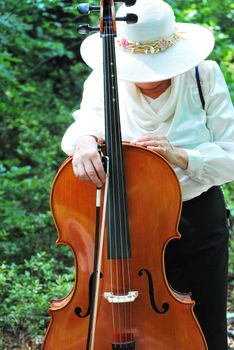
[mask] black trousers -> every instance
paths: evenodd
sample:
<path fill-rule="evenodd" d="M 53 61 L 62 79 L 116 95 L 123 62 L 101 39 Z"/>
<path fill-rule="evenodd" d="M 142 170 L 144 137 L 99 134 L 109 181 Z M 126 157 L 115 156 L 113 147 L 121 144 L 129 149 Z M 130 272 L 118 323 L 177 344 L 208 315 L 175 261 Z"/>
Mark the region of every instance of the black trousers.
<path fill-rule="evenodd" d="M 167 278 L 171 286 L 176 290 L 182 292 L 192 292 L 192 298 L 196 303 L 194 310 L 205 336 L 209 350 L 227 350 L 226 306 L 227 300 L 227 278 L 228 256 L 228 240 L 229 234 L 227 226 L 227 222 L 225 204 L 222 191 L 219 187 L 215 186 L 199 196 L 183 203 L 181 219 L 179 227 L 179 231 L 183 237 L 179 240 L 174 240 L 169 243 L 166 250 L 165 259 Z"/>

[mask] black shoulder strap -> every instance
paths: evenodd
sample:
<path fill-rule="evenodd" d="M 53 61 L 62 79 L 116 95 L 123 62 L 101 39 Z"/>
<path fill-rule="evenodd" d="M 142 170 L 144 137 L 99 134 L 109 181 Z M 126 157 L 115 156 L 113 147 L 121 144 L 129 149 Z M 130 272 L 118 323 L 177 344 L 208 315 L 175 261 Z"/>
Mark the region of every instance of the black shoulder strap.
<path fill-rule="evenodd" d="M 196 66 L 195 69 L 195 75 L 197 83 L 199 94 L 203 110 L 205 110 L 205 101 L 204 96 L 202 90 L 200 78 L 198 66 Z"/>

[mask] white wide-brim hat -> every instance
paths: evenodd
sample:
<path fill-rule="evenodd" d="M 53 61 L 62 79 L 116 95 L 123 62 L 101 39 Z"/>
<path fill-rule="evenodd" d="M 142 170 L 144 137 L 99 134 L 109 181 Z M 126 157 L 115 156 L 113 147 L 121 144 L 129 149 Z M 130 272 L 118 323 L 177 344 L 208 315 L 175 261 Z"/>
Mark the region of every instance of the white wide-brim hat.
<path fill-rule="evenodd" d="M 135 24 L 128 24 L 124 22 L 117 22 L 117 37 L 115 41 L 117 69 L 118 79 L 133 82 L 153 82 L 165 80 L 174 77 L 187 71 L 194 67 L 207 58 L 213 49 L 214 45 L 214 36 L 210 30 L 202 26 L 196 24 L 180 23 L 176 23 L 173 10 L 168 4 L 161 0 L 137 0 L 136 4 L 131 7 L 121 6 L 117 12 L 117 17 L 122 17 L 129 13 L 135 13 L 138 17 L 138 22 Z M 99 32 L 86 38 L 81 45 L 81 54 L 84 61 L 93 69 L 102 71 L 103 64 L 102 53 L 102 39 Z"/>

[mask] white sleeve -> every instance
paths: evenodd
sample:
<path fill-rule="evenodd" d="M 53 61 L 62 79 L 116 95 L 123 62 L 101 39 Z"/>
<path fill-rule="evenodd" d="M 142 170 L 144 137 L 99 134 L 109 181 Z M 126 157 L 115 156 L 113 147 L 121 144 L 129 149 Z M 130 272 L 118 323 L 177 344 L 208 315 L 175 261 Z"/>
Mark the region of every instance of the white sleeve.
<path fill-rule="evenodd" d="M 207 142 L 199 145 L 193 150 L 186 149 L 189 159 L 188 168 L 186 172 L 190 179 L 207 186 L 220 185 L 224 183 L 232 181 L 234 178 L 234 111 L 226 83 L 219 67 L 217 63 L 208 61 L 210 67 L 206 74 L 205 80 L 208 85 L 208 92 L 205 96 L 207 123 L 207 127 L 210 131 L 212 139 L 211 142 Z M 208 68 L 204 66 L 203 69 Z"/>
<path fill-rule="evenodd" d="M 63 137 L 61 146 L 63 151 L 68 155 L 73 155 L 77 140 L 79 136 L 86 135 L 93 135 L 99 138 L 104 138 L 104 111 L 103 88 L 103 79 L 100 74 L 93 71 L 88 78 L 84 84 L 84 88 L 82 100 L 81 104 L 80 109 L 74 112 L 73 116 L 75 120 L 70 126 L 65 133 Z"/>

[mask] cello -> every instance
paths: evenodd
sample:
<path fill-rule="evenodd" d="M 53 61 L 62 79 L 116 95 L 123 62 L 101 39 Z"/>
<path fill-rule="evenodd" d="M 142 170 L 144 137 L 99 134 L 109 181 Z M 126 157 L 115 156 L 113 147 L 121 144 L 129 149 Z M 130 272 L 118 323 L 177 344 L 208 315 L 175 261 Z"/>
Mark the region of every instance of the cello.
<path fill-rule="evenodd" d="M 105 113 L 105 146 L 101 146 L 101 154 L 106 172 L 106 180 L 104 189 L 96 189 L 93 184 L 84 182 L 74 176 L 72 165 L 72 158 L 68 159 L 63 163 L 54 180 L 51 192 L 51 205 L 53 217 L 58 233 L 58 244 L 67 244 L 74 253 L 75 277 L 73 288 L 67 296 L 59 300 L 53 300 L 50 310 L 51 318 L 42 346 L 42 350 L 158 350 L 208 350 L 206 341 L 193 311 L 194 305 L 190 295 L 177 292 L 170 287 L 166 278 L 164 262 L 164 255 L 167 243 L 171 240 L 181 238 L 178 230 L 181 208 L 181 189 L 175 172 L 166 160 L 154 151 L 138 146 L 127 144 L 122 144 L 119 112 L 117 74 L 115 55 L 116 18 L 113 0 L 100 0 L 100 34 L 103 40 L 104 109 Z M 123 19 L 130 24 L 137 21 L 135 14 L 129 14 Z M 89 12 L 92 6 L 81 4 L 80 12 Z M 125 0 L 127 7 L 135 4 L 136 0 Z M 143 182 L 142 173 L 147 173 L 147 179 Z M 93 9 L 97 11 L 96 5 Z"/>

